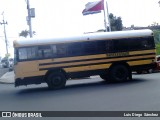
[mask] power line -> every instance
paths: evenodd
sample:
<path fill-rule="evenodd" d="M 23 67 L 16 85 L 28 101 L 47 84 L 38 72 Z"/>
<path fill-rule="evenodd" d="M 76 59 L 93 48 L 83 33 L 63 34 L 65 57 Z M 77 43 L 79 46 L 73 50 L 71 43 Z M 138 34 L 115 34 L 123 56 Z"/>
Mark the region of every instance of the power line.
<path fill-rule="evenodd" d="M 6 37 L 9 38 L 18 38 L 16 37 Z M 5 36 L 0 36 L 0 37 L 4 37 Z"/>

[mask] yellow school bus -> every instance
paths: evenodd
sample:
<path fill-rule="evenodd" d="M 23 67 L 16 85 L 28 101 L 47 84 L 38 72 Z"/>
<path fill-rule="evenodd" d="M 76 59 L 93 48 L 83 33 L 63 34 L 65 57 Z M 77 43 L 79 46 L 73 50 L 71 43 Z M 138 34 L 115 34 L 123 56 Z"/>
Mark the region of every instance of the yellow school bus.
<path fill-rule="evenodd" d="M 124 81 L 132 79 L 132 72 L 142 70 L 151 69 L 155 67 L 155 45 L 152 31 L 147 29 L 148 30 L 137 30 L 125 31 L 111 32 L 93 33 L 74 36 L 39 39 L 34 38 L 18 40 L 14 41 L 14 45 L 15 55 L 14 53 L 15 61 L 14 69 L 15 73 L 15 86 L 34 84 L 47 83 L 50 89 L 57 89 L 61 88 L 65 86 L 67 80 L 71 79 L 76 78 L 86 77 L 94 75 L 99 75 L 103 79 L 107 81 Z"/>

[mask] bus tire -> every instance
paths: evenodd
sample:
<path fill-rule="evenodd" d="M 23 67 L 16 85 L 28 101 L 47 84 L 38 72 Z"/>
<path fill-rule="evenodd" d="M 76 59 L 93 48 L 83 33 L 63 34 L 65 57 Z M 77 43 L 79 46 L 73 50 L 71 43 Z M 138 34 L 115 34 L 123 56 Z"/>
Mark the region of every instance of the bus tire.
<path fill-rule="evenodd" d="M 137 74 L 142 74 L 142 71 L 136 71 Z"/>
<path fill-rule="evenodd" d="M 107 74 L 101 74 L 99 75 L 101 79 L 106 80 L 104 81 L 109 82 L 109 78 Z"/>
<path fill-rule="evenodd" d="M 128 67 L 125 65 L 121 65 L 120 64 L 112 66 L 110 70 L 110 74 L 108 75 L 110 75 L 110 79 L 113 81 L 118 82 L 127 81 L 128 77 L 130 78 L 130 73 Z"/>
<path fill-rule="evenodd" d="M 47 82 L 49 90 L 50 89 L 59 89 L 65 87 L 66 82 L 66 78 L 64 74 L 60 72 L 55 72 L 57 73 L 50 73 L 47 78 Z"/>
<path fill-rule="evenodd" d="M 153 73 L 153 69 L 149 69 L 148 71 L 147 69 L 147 73 Z"/>
<path fill-rule="evenodd" d="M 102 75 L 99 75 L 101 79 L 107 80 L 106 79 L 106 75 L 104 74 L 100 74 Z"/>

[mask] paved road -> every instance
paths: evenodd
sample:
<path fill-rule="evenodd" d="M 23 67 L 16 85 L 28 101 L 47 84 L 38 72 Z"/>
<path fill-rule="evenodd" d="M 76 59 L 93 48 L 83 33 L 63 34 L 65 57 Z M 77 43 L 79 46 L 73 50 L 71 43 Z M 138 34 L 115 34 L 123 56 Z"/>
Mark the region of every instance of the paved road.
<path fill-rule="evenodd" d="M 1 68 L 0 66 L 0 77 L 4 74 L 10 70 L 7 68 Z"/>
<path fill-rule="evenodd" d="M 160 111 L 160 73 L 152 73 L 154 74 L 133 75 L 133 80 L 129 82 L 121 83 L 112 83 L 106 84 L 101 78 L 97 77 L 91 79 L 79 80 L 72 80 L 67 82 L 66 88 L 59 90 L 52 91 L 48 90 L 47 86 L 46 84 L 27 86 L 29 87 L 21 86 L 23 87 L 14 88 L 14 85 L 10 84 L 0 84 L 0 111 L 9 110 L 9 111 L 13 110 L 22 111 L 20 110 L 27 111 L 41 110 L 48 111 Z"/>

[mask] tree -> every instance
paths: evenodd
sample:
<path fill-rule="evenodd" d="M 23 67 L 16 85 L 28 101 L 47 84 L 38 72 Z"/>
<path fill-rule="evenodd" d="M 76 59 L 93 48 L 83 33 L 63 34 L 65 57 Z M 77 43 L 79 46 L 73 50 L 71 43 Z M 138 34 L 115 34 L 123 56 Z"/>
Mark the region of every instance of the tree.
<path fill-rule="evenodd" d="M 110 12 L 109 16 L 111 28 L 111 31 L 121 31 L 123 28 L 122 20 L 121 17 L 117 17 L 115 16 L 111 13 Z"/>
<path fill-rule="evenodd" d="M 121 31 L 123 28 L 122 20 L 121 17 L 117 17 L 115 16 L 111 13 L 110 12 L 109 17 L 111 27 L 111 31 Z M 101 29 L 96 32 L 103 32 L 106 30 Z M 109 27 L 107 29 L 109 32 Z"/>
<path fill-rule="evenodd" d="M 20 34 L 19 32 L 19 36 L 25 37 L 25 38 L 29 35 L 29 31 L 27 30 L 22 30 Z"/>
<path fill-rule="evenodd" d="M 8 58 L 12 55 L 9 53 L 7 54 L 6 52 L 5 57 Z"/>
<path fill-rule="evenodd" d="M 9 53 L 4 55 L 6 56 L 2 59 L 6 60 L 10 58 L 11 56 L 11 54 Z"/>
<path fill-rule="evenodd" d="M 22 30 L 19 34 L 20 37 L 25 37 L 25 38 L 29 36 L 29 31 L 27 30 Z M 37 32 L 33 31 L 33 35 L 37 34 L 35 33 Z"/>
<path fill-rule="evenodd" d="M 154 23 L 150 25 L 152 26 L 158 26 L 158 23 L 157 22 L 152 22 Z"/>

